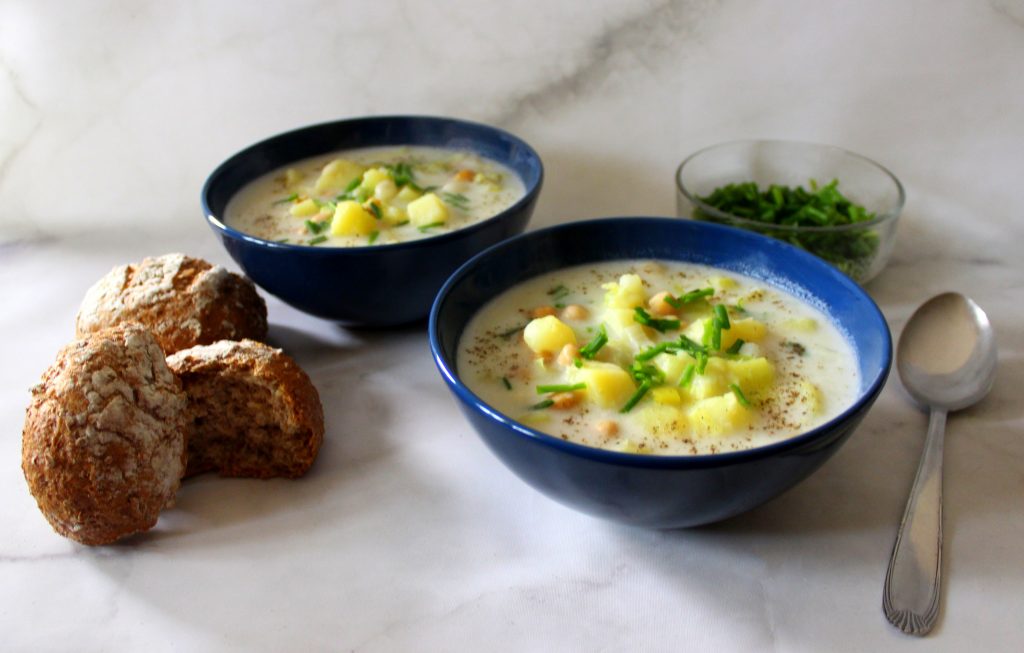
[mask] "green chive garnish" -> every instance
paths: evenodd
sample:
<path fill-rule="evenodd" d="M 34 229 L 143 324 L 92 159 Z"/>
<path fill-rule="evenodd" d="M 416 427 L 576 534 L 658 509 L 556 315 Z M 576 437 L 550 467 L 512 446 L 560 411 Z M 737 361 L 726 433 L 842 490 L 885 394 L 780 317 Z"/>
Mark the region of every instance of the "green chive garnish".
<path fill-rule="evenodd" d="M 696 367 L 694 363 L 688 364 L 683 373 L 678 384 L 681 387 L 685 388 L 689 386 L 696 372 Z"/>
<path fill-rule="evenodd" d="M 554 401 L 551 399 L 546 399 L 530 406 L 530 410 L 538 410 L 547 408 L 553 405 Z"/>
<path fill-rule="evenodd" d="M 586 384 L 581 382 L 582 383 L 569 384 L 537 385 L 536 390 L 537 394 L 555 393 L 562 392 L 569 392 L 586 389 Z"/>
<path fill-rule="evenodd" d="M 282 199 L 273 202 L 272 204 L 275 205 L 287 203 L 295 201 L 298 197 L 298 193 L 292 193 L 292 194 Z"/>
<path fill-rule="evenodd" d="M 328 237 L 324 235 L 320 235 L 308 241 L 308 245 L 315 245 L 319 244 L 328 240 Z"/>
<path fill-rule="evenodd" d="M 737 399 L 740 404 L 745 407 L 750 407 L 750 403 L 743 393 L 741 389 L 735 382 L 729 385 L 730 390 L 733 392 Z"/>
<path fill-rule="evenodd" d="M 665 301 L 674 308 L 678 309 L 682 308 L 684 304 L 690 303 L 704 297 L 712 296 L 714 293 L 714 289 L 709 287 L 688 292 L 675 299 L 670 295 L 666 296 Z"/>
<path fill-rule="evenodd" d="M 657 319 L 652 317 L 646 310 L 641 307 L 634 307 L 634 320 L 639 323 L 652 328 L 659 332 L 664 332 L 670 329 L 680 329 L 680 321 L 674 318 L 668 319 Z"/>
<path fill-rule="evenodd" d="M 744 340 L 738 338 L 726 351 L 727 354 L 738 354 L 744 343 Z"/>
<path fill-rule="evenodd" d="M 436 227 L 443 226 L 445 223 L 442 221 L 439 221 L 432 223 L 418 227 L 420 232 L 426 232 L 426 230 Z"/>
<path fill-rule="evenodd" d="M 501 380 L 503 384 L 506 388 L 508 390 L 512 390 L 512 386 L 508 378 L 503 376 Z"/>
<path fill-rule="evenodd" d="M 380 232 L 378 231 L 375 231 L 371 232 L 368 238 L 368 244 L 372 244 L 378 239 Z"/>
<path fill-rule="evenodd" d="M 314 222 L 310 220 L 306 220 L 305 225 L 308 231 L 315 235 L 319 234 L 325 230 L 329 226 L 329 222 Z"/>
<path fill-rule="evenodd" d="M 552 297 L 552 299 L 556 301 L 564 298 L 571 293 L 568 288 L 563 285 L 559 284 L 559 285 L 547 291 L 547 294 Z"/>
<path fill-rule="evenodd" d="M 669 341 L 660 343 L 638 353 L 635 358 L 639 361 L 646 361 L 651 359 L 662 353 L 669 353 L 674 355 L 675 351 L 673 350 L 679 347 L 677 343 Z"/>
<path fill-rule="evenodd" d="M 447 203 L 462 210 L 468 210 L 469 206 L 469 199 L 464 195 L 457 193 L 442 192 L 440 197 Z"/>
<path fill-rule="evenodd" d="M 506 340 L 510 339 L 513 335 L 525 328 L 526 324 L 522 324 L 511 328 L 499 334 L 500 337 Z"/>
<path fill-rule="evenodd" d="M 371 211 L 374 215 L 377 220 L 380 220 L 382 216 L 380 207 L 374 202 L 370 202 L 369 207 Z"/>
<path fill-rule="evenodd" d="M 731 328 L 730 322 L 726 308 L 724 305 L 719 304 L 714 307 L 715 318 L 718 322 L 721 329 L 726 330 Z"/>
<path fill-rule="evenodd" d="M 594 358 L 598 352 L 608 341 L 605 325 L 602 323 L 599 328 L 598 334 L 586 345 L 580 349 L 580 355 L 589 360 Z"/>
<path fill-rule="evenodd" d="M 649 380 L 645 380 L 640 385 L 635 392 L 629 399 L 619 412 L 622 413 L 628 413 L 643 397 L 647 393 L 651 386 L 651 382 Z"/>
<path fill-rule="evenodd" d="M 699 352 L 696 358 L 697 362 L 697 374 L 704 374 L 709 358 L 706 352 L 701 351 L 703 352 Z"/>

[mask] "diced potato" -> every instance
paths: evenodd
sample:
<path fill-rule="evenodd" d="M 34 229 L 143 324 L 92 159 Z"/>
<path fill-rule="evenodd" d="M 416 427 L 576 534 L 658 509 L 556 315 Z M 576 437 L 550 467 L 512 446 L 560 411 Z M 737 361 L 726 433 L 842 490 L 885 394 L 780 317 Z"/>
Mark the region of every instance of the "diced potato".
<path fill-rule="evenodd" d="M 678 353 L 674 355 L 663 354 L 656 357 L 651 362 L 665 374 L 665 383 L 673 386 L 678 384 L 686 368 L 690 364 L 695 363 L 694 359 L 688 355 L 683 353 Z"/>
<path fill-rule="evenodd" d="M 586 383 L 585 395 L 587 399 L 602 407 L 616 409 L 621 408 L 637 389 L 628 372 L 615 364 L 596 361 L 585 361 L 582 368 L 569 367 L 569 372 L 573 383 Z"/>
<path fill-rule="evenodd" d="M 708 398 L 699 402 L 687 411 L 687 419 L 694 433 L 699 436 L 715 436 L 734 431 L 749 424 L 751 416 L 750 411 L 741 405 L 734 394 L 730 392 L 724 395 Z"/>
<path fill-rule="evenodd" d="M 574 330 L 553 315 L 549 315 L 530 321 L 524 329 L 524 340 L 529 348 L 537 354 L 547 353 L 553 355 L 560 351 L 567 344 L 578 344 Z"/>
<path fill-rule="evenodd" d="M 401 188 L 395 198 L 406 205 L 422 196 L 421 192 L 414 189 L 410 186 L 407 185 Z"/>
<path fill-rule="evenodd" d="M 391 226 L 397 225 L 408 221 L 408 216 L 406 210 L 400 207 L 389 204 L 386 204 L 382 210 L 382 219 Z"/>
<path fill-rule="evenodd" d="M 721 341 L 722 350 L 726 350 L 734 344 L 737 339 L 741 339 L 747 342 L 758 342 L 763 339 L 766 332 L 766 327 L 764 323 L 752 318 L 740 320 L 731 320 L 730 328 L 722 330 Z"/>
<path fill-rule="evenodd" d="M 765 357 L 747 360 L 725 361 L 729 382 L 738 384 L 750 398 L 770 391 L 774 381 L 775 371 L 773 366 Z"/>
<path fill-rule="evenodd" d="M 363 174 L 364 167 L 352 161 L 341 159 L 336 159 L 327 164 L 323 169 L 315 185 L 315 189 L 318 194 L 325 194 L 335 191 L 341 191 L 351 182 Z"/>
<path fill-rule="evenodd" d="M 360 185 L 360 189 L 371 195 L 374 194 L 377 185 L 384 181 L 392 179 L 391 172 L 385 168 L 372 168 L 365 171 L 362 176 L 362 181 Z"/>
<path fill-rule="evenodd" d="M 632 440 L 628 438 L 625 438 L 610 447 L 611 450 L 627 453 L 649 453 L 647 449 Z"/>
<path fill-rule="evenodd" d="M 303 175 L 299 171 L 293 168 L 288 168 L 285 173 L 284 180 L 286 187 L 291 187 L 302 181 Z"/>
<path fill-rule="evenodd" d="M 722 292 L 720 291 L 735 289 L 738 285 L 736 281 L 733 278 L 724 276 L 721 276 L 710 279 L 710 283 L 717 291 Z"/>
<path fill-rule="evenodd" d="M 634 311 L 629 308 L 606 308 L 601 315 L 601 321 L 605 324 L 608 337 L 608 352 L 603 354 L 624 365 L 628 365 L 638 351 L 649 347 L 654 344 L 645 327 L 634 320 Z"/>
<path fill-rule="evenodd" d="M 407 207 L 407 213 L 410 221 L 414 226 L 421 227 L 447 222 L 449 216 L 447 208 L 439 197 L 433 193 L 428 193 L 417 199 L 411 202 Z"/>
<path fill-rule="evenodd" d="M 643 427 L 645 433 L 657 438 L 669 438 L 684 431 L 687 426 L 687 419 L 685 413 L 676 406 L 660 404 L 655 402 L 642 404 L 633 410 L 636 414 L 635 418 Z"/>
<path fill-rule="evenodd" d="M 378 222 L 372 214 L 355 201 L 342 201 L 337 206 L 331 224 L 330 231 L 332 235 L 345 236 L 367 236 L 378 229 Z"/>
<path fill-rule="evenodd" d="M 780 328 L 781 330 L 798 332 L 803 333 L 812 333 L 818 329 L 818 322 L 812 318 L 794 318 L 785 320 L 781 323 Z"/>
<path fill-rule="evenodd" d="M 618 282 L 613 282 L 601 285 L 606 290 L 605 303 L 610 308 L 629 309 L 646 304 L 646 295 L 641 278 L 634 274 L 626 274 L 621 276 Z"/>
<path fill-rule="evenodd" d="M 319 213 L 321 209 L 313 199 L 307 199 L 294 204 L 289 208 L 289 212 L 292 216 L 301 218 L 310 217 Z"/>
<path fill-rule="evenodd" d="M 728 391 L 728 375 L 725 359 L 714 358 L 709 359 L 703 374 L 695 374 L 688 387 L 682 390 L 695 400 L 702 400 L 721 395 Z"/>
<path fill-rule="evenodd" d="M 675 387 L 669 386 L 659 386 L 651 391 L 652 398 L 655 402 L 660 404 L 677 406 L 681 404 L 681 399 L 679 391 Z"/>

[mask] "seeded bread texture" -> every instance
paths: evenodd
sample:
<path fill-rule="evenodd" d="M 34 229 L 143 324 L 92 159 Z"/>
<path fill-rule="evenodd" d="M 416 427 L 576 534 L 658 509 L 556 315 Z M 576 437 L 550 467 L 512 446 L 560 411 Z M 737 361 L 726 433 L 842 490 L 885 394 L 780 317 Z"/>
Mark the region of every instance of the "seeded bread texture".
<path fill-rule="evenodd" d="M 139 323 L 150 329 L 167 354 L 201 344 L 209 344 L 222 339 L 265 339 L 267 332 L 267 312 L 265 303 L 250 280 L 204 261 L 181 254 L 169 254 L 114 268 L 87 291 L 76 320 L 76 333 L 78 337 L 125 322 Z"/>
<path fill-rule="evenodd" d="M 38 385 L 33 388 L 22 437 L 22 470 L 42 513 L 58 533 L 84 544 L 99 545 L 154 527 L 161 509 L 172 503 L 185 469 L 186 397 L 152 334 L 140 325 L 128 324 L 91 333 L 63 348 Z"/>
<path fill-rule="evenodd" d="M 304 475 L 315 460 L 323 439 L 324 430 L 323 411 L 318 394 L 310 379 L 294 360 L 279 350 L 251 340 L 237 342 L 224 340 L 207 346 L 199 346 L 178 352 L 168 358 L 168 363 L 181 382 L 188 399 L 188 463 L 186 477 L 213 471 L 223 476 L 264 478 L 279 477 L 295 478 Z"/>

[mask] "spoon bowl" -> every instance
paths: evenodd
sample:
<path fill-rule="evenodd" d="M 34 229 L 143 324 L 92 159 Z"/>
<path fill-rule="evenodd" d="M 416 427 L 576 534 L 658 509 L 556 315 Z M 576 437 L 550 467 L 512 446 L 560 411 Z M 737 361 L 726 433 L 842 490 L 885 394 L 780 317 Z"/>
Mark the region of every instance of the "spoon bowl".
<path fill-rule="evenodd" d="M 941 582 L 942 517 L 942 463 L 944 430 L 947 413 L 973 405 L 988 393 L 993 384 L 997 359 L 995 337 L 987 316 L 977 304 L 963 295 L 949 292 L 933 297 L 914 312 L 900 337 L 897 354 L 897 368 L 903 385 L 916 402 L 930 410 L 928 434 L 922 456 L 894 545 L 886 575 L 883 597 L 883 610 L 888 620 L 907 634 L 922 636 L 931 631 L 937 619 Z"/>

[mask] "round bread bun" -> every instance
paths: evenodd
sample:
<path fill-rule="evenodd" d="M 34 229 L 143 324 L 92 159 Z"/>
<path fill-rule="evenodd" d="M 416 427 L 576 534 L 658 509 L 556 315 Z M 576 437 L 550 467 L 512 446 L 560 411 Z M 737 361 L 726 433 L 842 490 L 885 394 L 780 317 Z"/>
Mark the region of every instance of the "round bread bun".
<path fill-rule="evenodd" d="M 32 392 L 22 436 L 22 470 L 42 513 L 58 533 L 87 545 L 101 545 L 154 527 L 161 509 L 173 501 L 185 468 L 186 397 L 166 363 L 165 355 L 150 332 L 140 325 L 128 324 L 95 332 L 64 347 Z"/>
<path fill-rule="evenodd" d="M 76 320 L 76 333 L 78 337 L 125 322 L 136 322 L 150 329 L 165 352 L 170 353 L 201 344 L 208 344 L 223 339 L 265 339 L 267 332 L 267 307 L 250 280 L 202 260 L 179 254 L 168 254 L 114 268 L 87 291 Z"/>
<path fill-rule="evenodd" d="M 175 353 L 168 358 L 168 364 L 180 380 L 188 399 L 189 426 L 187 476 L 216 471 L 222 476 L 263 478 L 280 477 L 294 478 L 304 475 L 314 462 L 323 439 L 324 429 L 323 411 L 317 391 L 309 378 L 293 359 L 280 350 L 252 340 L 234 341 L 225 340 L 206 346 L 199 346 Z"/>

